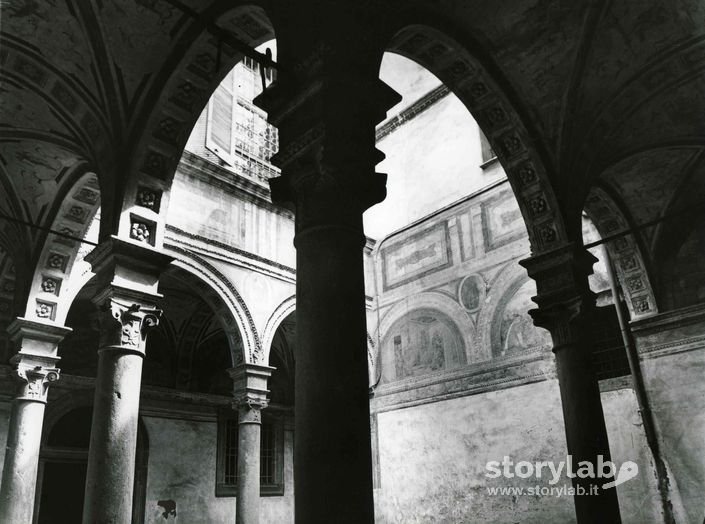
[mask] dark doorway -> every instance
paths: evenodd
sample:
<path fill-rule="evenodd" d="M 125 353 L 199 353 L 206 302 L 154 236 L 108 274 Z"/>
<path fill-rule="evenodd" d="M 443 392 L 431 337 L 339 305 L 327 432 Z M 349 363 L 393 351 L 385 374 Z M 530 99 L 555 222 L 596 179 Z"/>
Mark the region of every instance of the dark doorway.
<path fill-rule="evenodd" d="M 39 504 L 35 509 L 34 524 L 80 524 L 82 519 L 92 412 L 92 406 L 83 406 L 70 411 L 57 420 L 48 430 L 47 437 L 44 441 L 41 452 L 38 476 L 37 497 Z M 138 429 L 132 524 L 140 524 L 144 523 L 147 473 L 148 447 L 145 430 L 141 420 Z"/>

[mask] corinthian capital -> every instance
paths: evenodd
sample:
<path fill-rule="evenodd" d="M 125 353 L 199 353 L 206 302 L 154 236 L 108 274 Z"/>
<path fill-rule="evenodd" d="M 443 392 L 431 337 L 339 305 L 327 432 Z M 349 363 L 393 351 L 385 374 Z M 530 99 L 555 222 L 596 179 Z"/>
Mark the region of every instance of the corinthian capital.
<path fill-rule="evenodd" d="M 14 356 L 12 362 L 15 366 L 15 377 L 19 383 L 18 391 L 15 398 L 19 400 L 27 400 L 41 402 L 46 402 L 49 384 L 59 379 L 59 370 L 53 366 L 55 359 L 39 359 L 35 356 L 28 356 L 21 353 Z"/>
<path fill-rule="evenodd" d="M 113 297 L 109 297 L 103 307 L 103 315 L 101 315 L 101 347 L 119 346 L 136 350 L 141 352 L 145 350 L 147 332 L 158 325 L 162 311 L 153 306 L 136 303 L 129 300 Z"/>

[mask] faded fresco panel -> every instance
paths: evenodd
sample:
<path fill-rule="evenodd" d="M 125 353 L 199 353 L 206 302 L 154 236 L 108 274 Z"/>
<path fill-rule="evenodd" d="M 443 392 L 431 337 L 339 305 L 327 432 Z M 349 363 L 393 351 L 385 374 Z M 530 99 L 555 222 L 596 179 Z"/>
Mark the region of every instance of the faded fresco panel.
<path fill-rule="evenodd" d="M 385 290 L 390 289 L 434 271 L 442 269 L 451 265 L 449 234 L 446 222 L 442 222 L 404 239 L 382 250 L 383 279 Z"/>

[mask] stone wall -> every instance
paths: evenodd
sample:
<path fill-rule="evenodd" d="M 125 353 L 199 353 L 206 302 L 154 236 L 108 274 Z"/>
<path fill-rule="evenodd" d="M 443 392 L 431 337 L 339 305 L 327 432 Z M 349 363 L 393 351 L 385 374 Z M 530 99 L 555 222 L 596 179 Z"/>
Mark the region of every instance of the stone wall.
<path fill-rule="evenodd" d="M 635 322 L 633 326 L 637 345 L 641 359 L 647 393 L 653 411 L 663 458 L 669 472 L 671 496 L 675 514 L 680 522 L 700 524 L 705 518 L 705 506 L 702 495 L 705 488 L 705 458 L 703 451 L 705 444 L 705 389 L 702 382 L 705 371 L 705 308 L 700 305 L 669 312 Z"/>
<path fill-rule="evenodd" d="M 565 476 L 556 484 L 551 484 L 548 478 L 494 479 L 486 477 L 487 461 L 502 461 L 506 455 L 514 461 L 566 461 L 566 445 L 557 380 L 551 379 L 527 385 L 376 413 L 379 484 L 375 491 L 376 521 L 382 523 L 424 523 L 491 522 L 501 524 L 520 523 L 575 522 L 572 497 L 563 495 L 527 496 L 489 494 L 488 487 L 567 487 Z M 640 473 L 636 478 L 617 487 L 623 522 L 637 524 L 660 521 L 660 511 L 653 466 L 638 415 L 634 393 L 628 386 L 602 393 L 613 459 L 618 464 L 628 460 L 638 463 Z"/>
<path fill-rule="evenodd" d="M 150 440 L 149 465 L 145 524 L 159 524 L 172 521 L 173 516 L 165 515 L 165 503 L 176 508 L 176 517 L 173 521 L 192 524 L 230 524 L 235 522 L 236 497 L 215 497 L 217 424 L 213 422 L 200 422 L 150 417 L 144 417 Z M 261 502 L 261 523 L 293 523 L 293 433 L 285 430 L 284 463 L 284 478 L 285 492 L 283 496 L 262 497 Z"/>

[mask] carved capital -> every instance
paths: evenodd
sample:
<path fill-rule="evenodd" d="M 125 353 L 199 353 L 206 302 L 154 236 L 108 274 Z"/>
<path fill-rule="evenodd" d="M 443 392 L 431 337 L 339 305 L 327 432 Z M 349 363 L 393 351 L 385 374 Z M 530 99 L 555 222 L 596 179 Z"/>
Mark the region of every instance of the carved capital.
<path fill-rule="evenodd" d="M 592 266 L 597 259 L 580 245 L 568 244 L 558 249 L 520 261 L 521 265 L 525 267 L 530 277 L 536 281 L 537 295 L 532 299 L 539 307 L 529 312 L 537 326 L 547 329 L 551 334 L 554 345 L 554 351 L 564 346 L 580 342 L 584 335 L 591 325 L 595 303 L 595 294 L 590 291 L 588 277 L 592 272 Z"/>
<path fill-rule="evenodd" d="M 101 338 L 101 347 L 117 346 L 138 351 L 144 354 L 148 330 L 158 326 L 162 311 L 151 305 L 144 305 L 121 298 L 109 297 L 101 308 L 100 322 Z"/>
<path fill-rule="evenodd" d="M 25 400 L 46 403 L 49 384 L 59 379 L 59 370 L 53 366 L 60 359 L 27 354 L 20 352 L 11 359 L 11 362 L 14 366 L 14 377 L 17 379 L 18 385 L 16 396 L 16 400 Z"/>
<path fill-rule="evenodd" d="M 269 121 L 279 129 L 279 152 L 272 157 L 272 162 L 282 169 L 282 176 L 270 180 L 273 200 L 296 211 L 298 225 L 323 225 L 338 223 L 356 226 L 363 211 L 386 197 L 386 175 L 375 172 L 375 167 L 385 156 L 375 146 L 375 125 L 385 118 L 386 111 L 401 99 L 395 91 L 378 79 L 376 70 L 352 66 L 342 69 L 338 66 L 331 47 L 328 51 L 310 59 L 305 67 L 320 70 L 316 75 L 295 75 L 280 79 L 255 100 L 255 104 L 267 111 Z"/>
<path fill-rule="evenodd" d="M 274 368 L 255 364 L 243 363 L 236 367 L 228 370 L 234 384 L 234 395 L 233 408 L 238 410 L 239 414 L 239 423 L 260 423 L 261 419 L 261 410 L 266 408 L 268 404 L 267 396 L 269 392 L 267 388 L 267 382 Z"/>
<path fill-rule="evenodd" d="M 578 297 L 587 300 L 595 295 L 589 289 L 588 277 L 593 271 L 592 266 L 598 260 L 581 246 L 574 244 L 568 244 L 558 249 L 522 260 L 518 263 L 526 268 L 529 276 L 536 281 L 537 295 L 533 300 L 541 307 L 550 307 L 554 305 L 565 305 L 573 301 Z"/>
<path fill-rule="evenodd" d="M 255 396 L 244 396 L 243 398 L 237 399 L 233 402 L 233 408 L 238 410 L 238 423 L 243 424 L 252 423 L 257 424 L 261 423 L 261 410 L 266 408 L 268 405 L 268 399 Z"/>
<path fill-rule="evenodd" d="M 584 329 L 590 325 L 594 303 L 593 297 L 576 297 L 572 299 L 550 305 L 545 305 L 537 309 L 530 310 L 529 312 L 536 326 L 546 329 L 551 333 L 555 350 L 580 340 Z"/>

